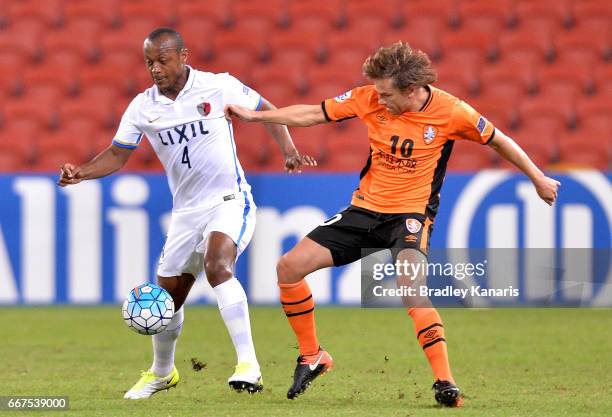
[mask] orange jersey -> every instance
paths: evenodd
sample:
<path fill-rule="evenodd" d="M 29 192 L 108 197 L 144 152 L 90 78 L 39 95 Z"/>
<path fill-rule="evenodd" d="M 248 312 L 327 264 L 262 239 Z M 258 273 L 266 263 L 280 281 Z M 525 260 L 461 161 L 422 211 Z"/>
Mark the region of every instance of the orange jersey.
<path fill-rule="evenodd" d="M 335 98 L 325 100 L 322 105 L 326 118 L 331 121 L 339 121 L 350 118 L 358 117 L 367 125 L 370 148 L 370 158 L 362 171 L 359 187 L 353 194 L 352 204 L 373 211 L 383 213 L 419 213 L 434 217 L 439 206 L 439 194 L 454 141 L 458 139 L 465 139 L 485 144 L 493 138 L 495 130 L 494 126 L 466 103 L 444 91 L 431 86 L 426 87 L 430 90 L 429 98 L 420 111 L 393 115 L 382 105 L 378 103 L 378 95 L 373 85 L 355 88 Z"/>

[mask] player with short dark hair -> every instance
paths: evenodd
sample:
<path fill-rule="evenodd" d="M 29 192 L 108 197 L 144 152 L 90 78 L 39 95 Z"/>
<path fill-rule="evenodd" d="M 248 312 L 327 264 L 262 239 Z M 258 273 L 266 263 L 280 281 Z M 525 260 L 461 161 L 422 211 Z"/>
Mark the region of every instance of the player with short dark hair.
<path fill-rule="evenodd" d="M 246 293 L 234 275 L 236 259 L 249 243 L 255 226 L 255 204 L 236 154 L 232 125 L 224 118 L 224 106 L 235 103 L 251 109 L 275 109 L 262 96 L 227 73 L 217 74 L 199 71 L 186 64 L 188 52 L 179 33 L 169 28 L 158 28 L 144 40 L 144 61 L 154 83 L 152 87 L 137 95 L 127 108 L 111 145 L 91 161 L 81 166 L 66 163 L 61 166 L 59 184 L 64 186 L 106 176 L 120 169 L 139 145 L 144 133 L 165 169 L 173 199 L 172 215 L 167 237 L 158 265 L 157 282 L 173 296 L 175 313 L 166 330 L 152 337 L 154 357 L 152 366 L 125 395 L 126 399 L 147 398 L 157 392 L 175 386 L 180 379 L 174 363 L 176 342 L 181 332 L 184 314 L 183 304 L 196 278 L 203 272 L 214 290 L 220 311 L 235 348 L 238 363 L 227 383 L 236 390 L 260 391 L 263 387 L 260 369 L 253 346 Z M 312 158 L 300 155 L 294 145 L 285 126 L 270 125 L 266 128 L 278 143 L 285 157 L 285 167 L 289 172 L 299 171 L 302 165 L 316 165 Z"/>
<path fill-rule="evenodd" d="M 332 368 L 332 357 L 320 347 L 315 329 L 314 303 L 310 289 L 304 277 L 321 268 L 344 265 L 360 259 L 364 248 L 392 248 L 397 259 L 418 263 L 426 261 L 433 224 L 439 205 L 439 195 L 448 161 L 455 140 L 467 140 L 489 146 L 515 165 L 530 178 L 539 196 L 550 205 L 555 201 L 560 183 L 544 175 L 517 144 L 465 102 L 431 85 L 436 79 L 436 74 L 426 54 L 402 42 L 381 48 L 364 62 L 363 72 L 374 84 L 356 88 L 318 105 L 295 105 L 268 111 L 252 111 L 232 104 L 225 110 L 228 117 L 235 115 L 246 121 L 276 123 L 292 126 L 309 126 L 332 121 L 336 122 L 357 117 L 367 125 L 370 153 L 349 207 L 312 231 L 278 261 L 277 269 L 281 304 L 297 337 L 300 351 L 292 385 L 286 395 L 291 399 L 302 393 L 316 377 Z M 404 300 L 414 324 L 415 333 L 433 370 L 435 398 L 439 403 L 449 406 L 461 406 L 462 397 L 450 370 L 443 324 L 439 314 L 427 298 Z M 425 275 L 416 280 L 425 284 Z"/>

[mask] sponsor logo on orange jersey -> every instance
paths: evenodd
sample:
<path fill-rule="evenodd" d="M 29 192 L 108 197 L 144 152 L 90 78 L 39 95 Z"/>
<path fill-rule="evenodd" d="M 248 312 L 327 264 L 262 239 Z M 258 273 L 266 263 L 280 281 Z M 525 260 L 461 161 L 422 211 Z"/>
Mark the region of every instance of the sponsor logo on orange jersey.
<path fill-rule="evenodd" d="M 345 101 L 346 100 L 351 97 L 352 93 L 352 90 L 350 90 L 346 92 L 335 97 L 334 100 L 340 103 Z"/>

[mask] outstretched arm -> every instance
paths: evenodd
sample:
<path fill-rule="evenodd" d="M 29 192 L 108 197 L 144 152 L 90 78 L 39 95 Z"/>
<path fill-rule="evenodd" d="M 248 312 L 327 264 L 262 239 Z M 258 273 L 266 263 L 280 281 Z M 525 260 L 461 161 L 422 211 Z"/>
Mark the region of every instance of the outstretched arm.
<path fill-rule="evenodd" d="M 269 123 L 265 123 L 265 128 L 275 140 L 278 144 L 285 159 L 285 168 L 288 173 L 301 172 L 302 166 L 316 166 L 317 164 L 315 159 L 307 155 L 300 155 L 293 142 L 286 126 L 281 124 Z M 278 109 L 273 105 L 262 97 L 261 108 L 264 111 Z"/>
<path fill-rule="evenodd" d="M 58 184 L 63 187 L 68 185 L 77 184 L 82 181 L 106 176 L 118 170 L 125 165 L 131 154 L 132 150 L 118 147 L 114 145 L 110 146 L 86 164 L 79 166 L 69 163 L 62 164 L 60 168 L 60 176 Z"/>
<path fill-rule="evenodd" d="M 328 122 L 320 105 L 305 105 L 301 104 L 281 108 L 261 111 L 252 111 L 240 106 L 234 105 L 230 105 L 226 106 L 226 117 L 236 116 L 244 121 L 251 122 L 260 122 L 280 124 L 289 126 L 304 127 Z"/>
<path fill-rule="evenodd" d="M 494 139 L 488 145 L 504 158 L 516 166 L 526 175 L 530 178 L 540 198 L 550 205 L 552 205 L 556 199 L 558 194 L 558 189 L 561 184 L 560 182 L 546 176 L 543 173 L 531 160 L 522 148 L 514 141 L 499 130 L 496 130 Z"/>

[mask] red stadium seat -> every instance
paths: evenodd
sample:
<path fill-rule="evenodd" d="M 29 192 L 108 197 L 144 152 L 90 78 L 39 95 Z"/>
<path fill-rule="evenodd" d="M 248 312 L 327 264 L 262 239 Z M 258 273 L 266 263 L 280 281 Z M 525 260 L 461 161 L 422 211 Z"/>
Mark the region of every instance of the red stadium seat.
<path fill-rule="evenodd" d="M 289 128 L 289 130 L 295 145 L 299 152 L 304 155 L 309 155 L 313 157 L 319 162 L 324 163 L 328 156 L 327 144 L 329 141 L 329 134 L 332 128 L 328 125 L 317 125 L 306 128 L 302 127 Z M 284 158 L 278 146 L 274 143 L 270 148 L 270 157 L 266 164 L 266 170 L 282 170 L 284 166 Z"/>
<path fill-rule="evenodd" d="M 91 30 L 98 29 L 101 25 L 101 28 L 108 28 L 117 24 L 120 20 L 119 11 L 117 4 L 118 0 L 98 0 L 94 2 L 90 2 L 79 0 L 65 0 L 64 11 L 65 17 L 71 27 L 73 24 L 84 21 L 92 27 L 85 30 Z M 94 23 L 95 20 L 99 23 Z"/>
<path fill-rule="evenodd" d="M 408 43 L 412 48 L 421 50 L 427 53 L 430 58 L 434 61 L 440 59 L 441 51 L 440 34 L 444 31 L 444 27 L 439 19 L 433 18 L 429 16 L 416 16 L 411 18 L 405 26 L 395 31 L 390 31 L 383 34 L 383 39 L 382 44 L 387 46 L 401 40 Z"/>
<path fill-rule="evenodd" d="M 332 55 L 336 52 L 348 49 L 359 52 L 364 59 L 369 55 L 373 53 L 381 46 L 382 38 L 375 34 L 374 34 L 366 39 L 363 38 L 363 27 L 361 28 L 356 28 L 346 29 L 328 34 L 324 40 L 327 50 L 327 55 Z"/>
<path fill-rule="evenodd" d="M 51 135 L 41 135 L 38 145 L 38 157 L 36 163 L 36 169 L 41 171 L 50 172 L 57 172 L 62 163 L 69 162 L 76 164 L 82 164 L 88 161 L 91 155 L 91 148 L 89 138 L 81 137 L 71 132 L 58 132 L 57 134 Z"/>
<path fill-rule="evenodd" d="M 490 86 L 495 85 L 503 84 L 511 88 L 515 92 L 510 99 L 514 99 L 536 91 L 537 89 L 537 79 L 534 73 L 530 71 L 522 71 L 516 68 L 501 64 L 490 66 L 485 66 L 480 72 L 481 88 L 485 95 Z"/>
<path fill-rule="evenodd" d="M 12 47 L 10 49 L 0 40 L 0 61 L 0 68 L 3 68 L 4 73 L 11 72 L 16 73 L 19 68 L 23 68 L 27 66 L 29 62 L 29 56 L 25 53 L 17 48 Z M 1 82 L 6 83 L 6 80 L 2 80 Z"/>
<path fill-rule="evenodd" d="M 298 2 L 293 2 L 290 4 L 288 9 L 290 22 L 292 23 L 306 17 L 319 17 L 326 20 L 329 24 L 330 27 L 340 27 L 344 22 L 345 17 L 342 11 L 342 0 L 328 0 L 324 2 L 313 0 L 303 0 Z M 306 36 L 310 34 L 303 34 Z"/>
<path fill-rule="evenodd" d="M 574 132 L 567 132 L 561 135 L 559 143 L 559 163 L 565 168 L 587 168 L 603 170 L 608 170 L 612 168 L 612 141 L 608 140 L 599 140 L 603 133 L 609 135 L 609 131 L 605 132 L 594 132 L 587 130 L 579 130 Z"/>
<path fill-rule="evenodd" d="M 349 78 L 354 79 L 359 79 L 362 73 L 362 66 L 365 60 L 369 55 L 373 54 L 380 45 L 380 42 L 365 42 L 356 38 L 346 36 L 346 30 L 330 36 L 326 39 L 326 48 L 327 64 L 336 68 L 340 68 L 344 70 Z"/>
<path fill-rule="evenodd" d="M 233 29 L 246 34 L 266 34 L 278 27 L 287 25 L 289 19 L 288 15 L 287 2 L 284 0 L 268 0 L 264 2 L 232 2 L 231 8 L 233 19 Z"/>
<path fill-rule="evenodd" d="M 23 81 L 21 75 L 19 72 L 21 67 L 18 66 L 4 65 L 3 58 L 3 51 L 0 51 L 0 92 L 6 96 L 11 96 L 20 94 L 24 90 Z"/>
<path fill-rule="evenodd" d="M 91 60 L 96 57 L 99 52 L 95 40 L 85 33 L 75 36 L 75 33 L 68 30 L 61 30 L 44 35 L 43 41 L 44 53 L 48 56 L 53 54 L 57 51 L 66 50 L 78 51 L 81 55 L 84 61 L 88 59 Z"/>
<path fill-rule="evenodd" d="M 20 30 L 13 30 L 0 33 L 0 54 L 3 55 L 5 54 L 13 56 L 14 62 L 6 62 L 9 64 L 25 65 L 40 58 L 42 51 L 40 40 L 41 36 L 35 33 L 27 32 L 22 34 Z"/>
<path fill-rule="evenodd" d="M 591 68 L 605 57 L 609 55 L 611 46 L 610 39 L 611 31 L 606 32 L 592 33 L 575 30 L 570 32 L 558 34 L 555 38 L 554 42 L 557 57 L 557 61 L 564 62 L 575 67 L 580 67 Z"/>
<path fill-rule="evenodd" d="M 286 100 L 291 100 L 294 95 L 303 93 L 307 87 L 307 80 L 302 67 L 292 66 L 286 67 L 272 64 L 270 65 L 264 65 L 255 67 L 251 73 L 250 81 L 253 87 L 265 97 L 268 98 L 267 91 L 276 85 L 281 86 L 282 90 L 290 92 L 290 95 L 284 98 Z"/>
<path fill-rule="evenodd" d="M 603 96 L 612 97 L 612 66 L 608 65 L 604 65 L 594 68 L 594 81 L 595 85 L 594 87 L 597 94 Z"/>
<path fill-rule="evenodd" d="M 442 59 L 446 61 L 466 68 L 467 69 L 477 70 L 483 67 L 488 60 L 497 55 L 497 49 L 492 34 L 480 31 L 462 30 L 455 32 L 448 32 L 441 36 L 442 54 Z"/>
<path fill-rule="evenodd" d="M 346 3 L 344 11 L 347 17 L 347 23 L 349 27 L 363 30 L 367 28 L 369 34 L 375 36 L 381 36 L 384 32 L 403 24 L 403 17 L 395 2 L 389 1 L 385 2 L 366 0 L 354 0 Z"/>
<path fill-rule="evenodd" d="M 36 142 L 41 130 L 45 128 L 39 120 L 31 115 L 12 115 L 15 117 L 5 118 L 2 128 L 2 139 L 0 139 L 0 170 L 5 171 L 22 170 L 27 170 L 29 166 L 34 160 L 36 156 Z"/>
<path fill-rule="evenodd" d="M 104 32 L 100 41 L 101 56 L 99 68 L 108 67 L 104 70 L 109 70 L 119 68 L 123 71 L 129 74 L 134 67 L 138 65 L 143 65 L 144 61 L 143 53 L 142 49 L 144 38 L 149 34 L 139 35 L 136 44 L 133 39 L 126 43 L 126 34 L 119 31 L 111 31 L 109 32 Z"/>
<path fill-rule="evenodd" d="M 569 124 L 569 126 L 575 125 L 575 104 L 577 99 L 582 95 L 584 86 L 576 77 L 572 78 L 565 78 L 562 76 L 552 76 L 548 78 L 540 75 L 540 86 L 538 94 L 534 99 L 536 101 L 538 100 L 543 103 L 553 103 Z"/>
<path fill-rule="evenodd" d="M 30 19 L 35 19 L 46 25 L 48 29 L 52 28 L 61 24 L 63 16 L 62 15 L 62 8 L 59 1 L 46 1 L 42 2 L 33 0 L 24 0 L 26 1 L 12 2 L 9 6 L 9 12 L 8 14 L 12 24 L 18 26 L 24 21 Z"/>
<path fill-rule="evenodd" d="M 294 33 L 313 34 L 326 34 L 336 29 L 335 26 L 335 22 L 330 20 L 323 16 L 315 15 L 307 15 L 293 20 L 290 24 L 289 30 Z"/>
<path fill-rule="evenodd" d="M 563 94 L 571 98 L 592 90 L 593 79 L 592 75 L 593 71 L 592 68 L 579 65 L 573 65 L 568 62 L 566 63 L 556 63 L 553 65 L 541 67 L 538 72 L 538 77 L 539 89 L 541 93 L 549 93 L 555 90 L 559 91 L 559 96 Z"/>
<path fill-rule="evenodd" d="M 106 115 L 109 109 L 113 108 L 114 103 L 117 101 L 122 92 L 110 87 L 99 84 L 81 85 L 80 93 L 78 96 L 79 104 L 86 107 L 95 107 L 98 112 L 103 111 Z"/>
<path fill-rule="evenodd" d="M 247 171 L 261 170 L 271 158 L 271 153 L 278 152 L 278 148 L 269 135 L 264 125 L 259 123 L 247 123 L 239 121 L 233 123 L 235 141 L 239 159 L 243 168 Z"/>
<path fill-rule="evenodd" d="M 546 113 L 534 115 L 523 115 L 521 119 L 521 129 L 511 135 L 538 166 L 546 166 L 554 162 L 558 154 L 558 136 L 565 131 L 565 124 L 562 117 L 553 113 Z"/>
<path fill-rule="evenodd" d="M 550 29 L 557 30 L 571 23 L 571 12 L 569 0 L 562 0 L 558 1 L 518 1 L 515 7 L 515 12 L 517 16 L 519 27 L 523 28 L 526 21 L 536 18 L 540 23 L 537 25 L 533 25 L 533 28 L 539 27 L 547 30 Z"/>
<path fill-rule="evenodd" d="M 80 86 L 82 91 L 85 91 L 89 88 L 94 86 L 116 91 L 121 95 L 125 95 L 128 93 L 135 83 L 133 74 L 125 72 L 125 76 L 118 76 L 117 69 L 103 62 L 99 65 L 96 65 L 84 67 L 80 74 Z M 146 72 L 143 64 L 142 71 Z"/>
<path fill-rule="evenodd" d="M 178 2 L 176 9 L 177 19 L 179 23 L 189 20 L 197 22 L 196 18 L 213 19 L 217 22 L 219 26 L 226 26 L 230 24 L 232 20 L 231 7 L 231 0 L 209 0 L 207 1 Z"/>
<path fill-rule="evenodd" d="M 540 96 L 532 97 L 521 101 L 520 106 L 521 121 L 533 118 L 538 118 L 543 116 L 550 117 L 554 117 L 562 120 L 565 128 L 571 127 L 575 125 L 576 119 L 574 104 L 574 100 L 564 103 L 541 94 Z"/>
<path fill-rule="evenodd" d="M 18 146 L 22 146 L 27 147 L 30 151 L 34 151 L 35 149 L 37 135 L 46 128 L 41 120 L 38 119 L 35 115 L 15 113 L 4 113 L 3 108 L 2 117 L 3 121 L 2 138 L 8 141 L 12 141 L 18 138 L 20 143 Z"/>
<path fill-rule="evenodd" d="M 57 124 L 57 110 L 56 112 L 57 101 L 53 101 L 44 103 L 40 102 L 34 102 L 26 97 L 23 97 L 3 104 L 3 108 L 2 112 L 5 120 L 15 118 L 28 119 L 26 118 L 36 119 L 41 125 L 43 129 L 49 129 L 53 127 Z"/>
<path fill-rule="evenodd" d="M 585 31 L 593 33 L 608 33 L 608 37 L 611 29 L 610 22 L 612 18 L 612 10 L 610 7 L 610 3 L 606 0 L 590 0 L 588 1 L 580 1 L 572 3 L 572 16 L 575 26 L 574 30 Z"/>
<path fill-rule="evenodd" d="M 26 86 L 26 91 L 27 93 L 38 90 L 42 87 L 48 87 L 54 89 L 57 93 L 58 98 L 72 94 L 75 92 L 78 86 L 78 79 L 73 74 L 52 68 L 48 68 L 44 66 L 26 68 L 23 72 L 23 79 Z"/>
<path fill-rule="evenodd" d="M 496 33 L 513 24 L 516 17 L 513 12 L 513 6 L 511 1 L 499 1 L 491 2 L 487 0 L 471 0 L 469 1 L 463 1 L 459 2 L 456 11 L 458 19 L 462 29 L 482 31 L 492 33 Z"/>
<path fill-rule="evenodd" d="M 449 61 L 444 61 L 434 66 L 438 74 L 438 78 L 434 85 L 458 97 L 463 99 L 476 93 L 479 88 L 479 81 L 476 72 L 468 68 Z"/>
<path fill-rule="evenodd" d="M 207 63 L 207 70 L 214 72 L 228 72 L 240 79 L 245 81 L 249 79 L 250 73 L 255 65 L 263 59 L 264 49 L 263 34 L 249 35 L 248 38 L 244 34 L 233 32 L 225 32 L 216 37 L 213 42 L 213 59 Z"/>
<path fill-rule="evenodd" d="M 553 53 L 552 38 L 539 39 L 528 32 L 519 31 L 514 33 L 504 35 L 499 38 L 498 43 L 499 56 L 501 61 L 504 65 L 519 68 L 523 67 L 532 70 L 545 63 Z"/>
<path fill-rule="evenodd" d="M 179 22 L 177 29 L 183 38 L 186 47 L 189 51 L 188 63 L 198 66 L 197 64 L 211 59 L 212 53 L 212 41 L 214 34 L 220 30 L 219 23 L 214 17 L 206 16 L 183 16 Z"/>
<path fill-rule="evenodd" d="M 519 119 L 518 108 L 518 102 L 511 98 L 495 95 L 488 95 L 484 94 L 474 98 L 469 98 L 468 103 L 476 109 L 481 114 L 493 123 L 498 128 L 504 131 L 515 128 L 518 124 Z"/>
<path fill-rule="evenodd" d="M 320 61 L 324 51 L 323 34 L 319 33 L 298 33 L 291 31 L 286 32 L 279 32 L 278 35 L 271 37 L 268 42 L 268 49 L 270 52 L 272 60 L 276 65 L 284 66 L 288 66 L 292 65 L 305 68 L 310 66 L 316 62 Z"/>
<path fill-rule="evenodd" d="M 78 100 L 63 101 L 60 106 L 59 113 L 60 125 L 62 129 L 76 129 L 79 125 L 84 127 L 85 123 L 81 123 L 82 120 L 87 121 L 87 125 L 97 127 L 97 131 L 111 127 L 114 123 L 114 114 L 109 107 L 86 98 L 82 98 Z M 98 132 L 91 132 L 88 127 L 87 135 Z"/>
<path fill-rule="evenodd" d="M 114 37 L 123 42 L 123 48 L 130 50 L 136 55 L 142 56 L 142 50 L 144 41 L 151 31 L 158 27 L 169 25 L 165 14 L 158 15 L 157 13 L 148 13 L 146 14 L 137 14 L 127 17 L 122 20 L 122 25 L 117 29 L 111 32 L 103 34 L 102 43 L 108 38 Z M 103 48 L 108 48 L 103 43 Z M 119 43 L 115 41 L 115 46 Z M 129 2 L 121 2 L 124 3 L 129 4 Z"/>
<path fill-rule="evenodd" d="M 369 147 L 367 137 L 367 128 L 360 120 L 348 120 L 337 125 L 337 127 L 343 126 L 343 129 L 337 129 L 331 134 L 328 142 L 329 152 L 329 156 L 326 162 L 319 168 L 328 171 L 353 172 L 360 172 L 365 166 L 369 156 Z"/>
<path fill-rule="evenodd" d="M 473 172 L 485 169 L 492 168 L 495 154 L 488 146 L 484 146 L 464 140 L 456 140 L 453 146 L 453 148 L 447 167 L 447 171 L 464 172 Z"/>
<path fill-rule="evenodd" d="M 25 172 L 30 170 L 35 154 L 35 152 L 32 141 L 25 138 L 22 131 L 16 131 L 9 129 L 3 128 L 2 137 L 0 140 L 0 172 Z"/>
<path fill-rule="evenodd" d="M 277 107 L 282 107 L 297 103 L 296 102 L 296 91 L 293 85 L 279 80 L 279 82 L 268 84 L 252 84 L 254 89 L 260 93 L 264 98 Z"/>
<path fill-rule="evenodd" d="M 612 103 L 608 97 L 594 97 L 580 100 L 576 103 L 578 123 L 579 128 L 586 132 L 590 130 L 597 132 L 605 137 L 610 137 L 610 132 L 612 132 L 612 120 L 610 116 L 612 109 Z"/>
<path fill-rule="evenodd" d="M 351 75 L 346 73 L 342 68 L 331 67 L 327 66 L 314 66 L 308 69 L 307 74 L 309 82 L 309 88 L 307 96 L 311 103 L 319 103 L 325 99 L 334 97 L 359 85 L 363 84 L 360 80 L 359 74 Z"/>
<path fill-rule="evenodd" d="M 151 24 L 148 29 L 143 38 L 156 27 L 169 26 L 173 24 L 176 18 L 175 13 L 175 7 L 173 7 L 174 2 L 171 0 L 132 0 L 128 1 L 120 1 L 118 5 L 119 13 L 123 27 L 132 25 L 136 22 L 148 22 Z"/>
<path fill-rule="evenodd" d="M 297 148 L 301 154 L 313 156 L 318 161 L 324 163 L 328 156 L 328 145 L 334 138 L 335 130 L 331 124 L 321 124 L 306 128 L 300 127 L 290 128 L 290 132 L 293 140 Z"/>
<path fill-rule="evenodd" d="M 74 48 L 61 48 L 57 49 L 48 49 L 42 65 L 51 72 L 61 71 L 66 75 L 70 75 L 76 81 L 81 68 L 90 64 L 78 49 Z"/>
<path fill-rule="evenodd" d="M 453 0 L 440 0 L 433 2 L 426 0 L 416 0 L 407 2 L 400 2 L 399 7 L 399 11 L 405 19 L 407 28 L 413 26 L 416 18 L 423 21 L 428 21 L 429 30 L 437 32 L 442 31 L 446 28 L 456 24 L 456 8 L 457 2 Z"/>

